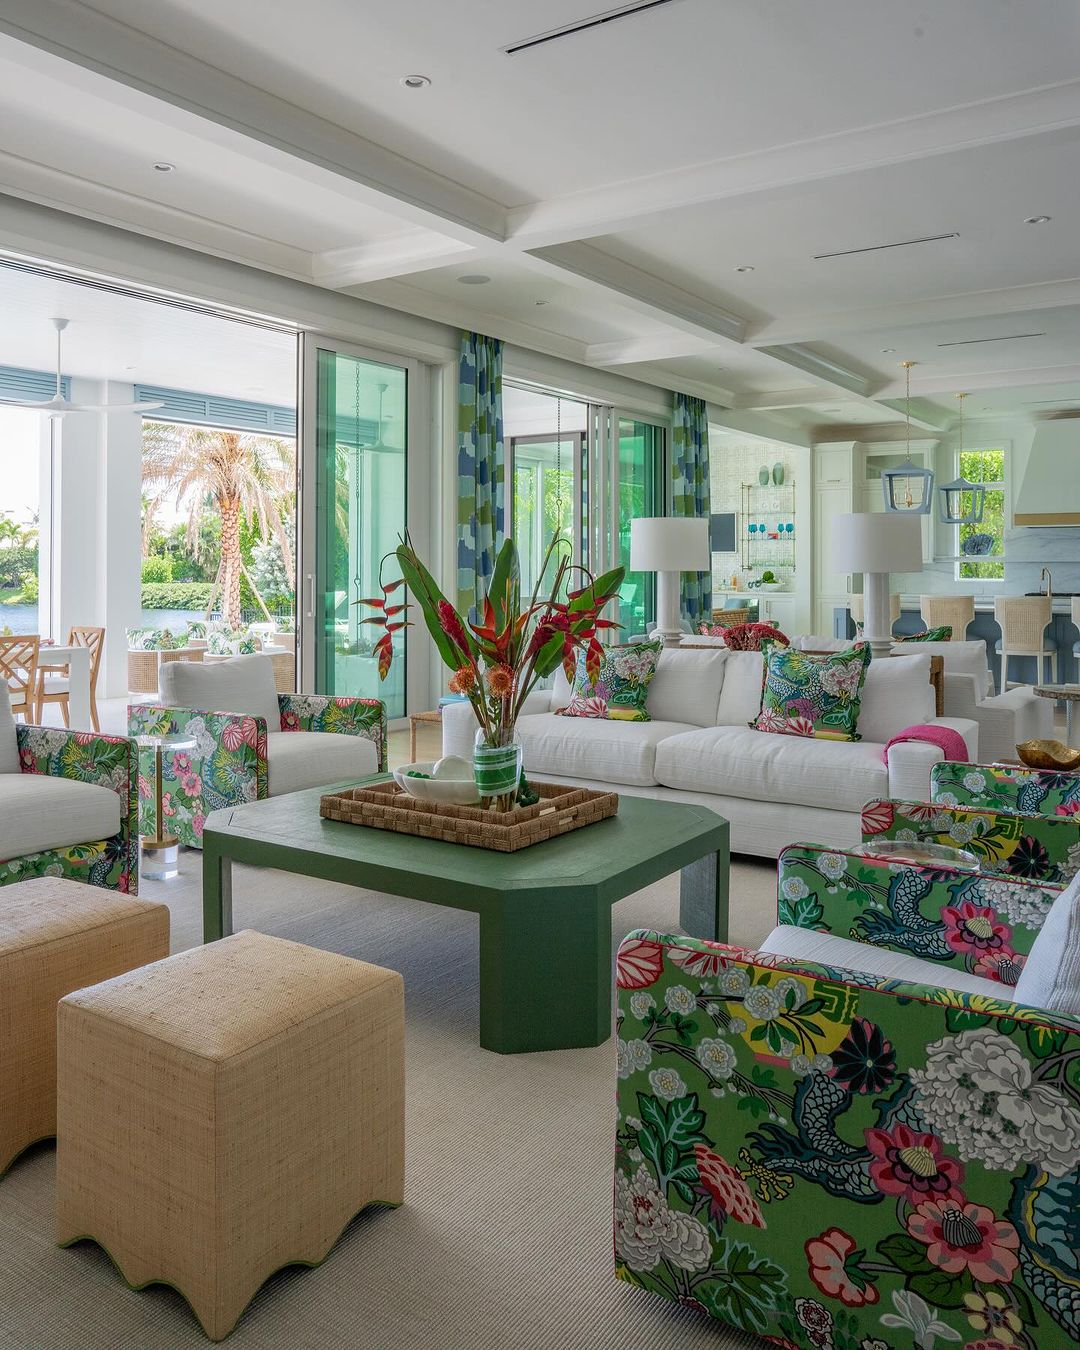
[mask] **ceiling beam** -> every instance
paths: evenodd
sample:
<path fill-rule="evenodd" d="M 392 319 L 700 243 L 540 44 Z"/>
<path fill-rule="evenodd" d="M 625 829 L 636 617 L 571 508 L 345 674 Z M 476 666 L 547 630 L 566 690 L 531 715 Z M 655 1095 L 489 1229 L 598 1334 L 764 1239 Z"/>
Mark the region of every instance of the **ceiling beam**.
<path fill-rule="evenodd" d="M 823 356 L 800 344 L 764 346 L 757 350 L 809 376 L 813 380 L 846 390 L 859 397 L 866 397 L 870 392 L 871 384 L 869 380 L 839 363 Z"/>
<path fill-rule="evenodd" d="M 422 234 L 407 234 L 366 244 L 328 250 L 312 255 L 311 276 L 317 284 L 336 289 L 344 289 L 390 278 L 414 274 L 475 258 L 478 252 L 473 246 L 436 234 L 427 232 Z"/>
<path fill-rule="evenodd" d="M 769 392 L 750 392 L 736 395 L 732 405 L 736 408 L 750 410 L 769 410 L 818 405 L 836 401 L 845 397 L 838 390 L 816 385 Z"/>
<path fill-rule="evenodd" d="M 719 355 L 726 348 L 719 348 L 714 339 L 683 333 L 672 333 L 652 336 L 589 344 L 586 350 L 586 358 L 589 364 L 601 367 L 612 367 L 709 354 Z"/>
<path fill-rule="evenodd" d="M 859 172 L 1080 125 L 1080 80 L 1076 80 L 730 157 L 515 208 L 507 213 L 507 237 L 518 246 L 535 249 L 646 226 L 675 212 L 713 202 Z"/>
<path fill-rule="evenodd" d="M 1001 389 L 1062 383 L 1080 382 L 1080 364 L 1058 366 L 990 371 L 918 378 L 912 375 L 912 389 L 914 394 L 924 397 L 947 395 L 951 396 L 959 392 L 989 391 Z M 897 380 L 878 390 L 875 396 L 883 402 L 895 400 L 901 407 L 904 394 L 904 382 Z"/>

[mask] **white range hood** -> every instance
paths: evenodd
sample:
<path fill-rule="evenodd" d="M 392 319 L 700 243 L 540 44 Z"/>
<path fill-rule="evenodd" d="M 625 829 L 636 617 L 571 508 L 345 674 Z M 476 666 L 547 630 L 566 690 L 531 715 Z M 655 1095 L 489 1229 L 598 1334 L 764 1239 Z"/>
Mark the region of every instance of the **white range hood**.
<path fill-rule="evenodd" d="M 1016 494 L 1014 509 L 1014 525 L 1019 526 L 1080 526 L 1080 417 L 1071 416 L 1045 419 L 1038 422 L 1024 473 Z"/>

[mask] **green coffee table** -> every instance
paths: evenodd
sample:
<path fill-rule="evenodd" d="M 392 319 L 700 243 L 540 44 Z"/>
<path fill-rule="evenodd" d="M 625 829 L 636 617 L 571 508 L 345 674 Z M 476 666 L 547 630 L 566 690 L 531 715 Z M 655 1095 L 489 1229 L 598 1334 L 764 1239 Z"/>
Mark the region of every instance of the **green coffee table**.
<path fill-rule="evenodd" d="M 480 1043 L 489 1050 L 507 1053 L 598 1045 L 610 1037 L 612 1028 L 611 907 L 616 901 L 676 871 L 681 871 L 680 924 L 692 936 L 725 941 L 728 932 L 729 823 L 705 807 L 622 796 L 617 816 L 510 855 L 325 820 L 319 817 L 320 788 L 213 812 L 207 818 L 203 838 L 204 941 L 216 940 L 232 931 L 231 863 L 235 862 L 278 869 L 478 913 L 480 922 Z"/>

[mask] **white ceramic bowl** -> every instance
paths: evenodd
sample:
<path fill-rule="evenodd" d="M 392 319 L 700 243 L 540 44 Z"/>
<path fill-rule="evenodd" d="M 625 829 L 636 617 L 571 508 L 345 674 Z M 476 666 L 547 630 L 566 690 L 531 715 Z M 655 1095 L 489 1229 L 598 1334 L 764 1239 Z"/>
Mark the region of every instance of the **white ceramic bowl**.
<path fill-rule="evenodd" d="M 449 756 L 436 762 L 418 762 L 406 765 L 392 771 L 395 781 L 401 789 L 417 799 L 430 802 L 462 805 L 479 804 L 481 799 L 476 787 L 471 764 L 460 757 Z M 415 778 L 407 776 L 409 769 L 433 776 L 425 778 Z"/>

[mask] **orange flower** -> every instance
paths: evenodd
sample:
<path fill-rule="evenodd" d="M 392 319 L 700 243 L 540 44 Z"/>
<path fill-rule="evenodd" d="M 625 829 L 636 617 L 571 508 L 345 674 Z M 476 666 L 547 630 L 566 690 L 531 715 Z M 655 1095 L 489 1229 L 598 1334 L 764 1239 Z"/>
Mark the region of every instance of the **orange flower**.
<path fill-rule="evenodd" d="M 449 690 L 455 694 L 468 694 L 475 684 L 475 670 L 468 666 L 460 669 L 452 675 L 449 681 Z"/>
<path fill-rule="evenodd" d="M 507 698 L 511 693 L 514 683 L 514 673 L 510 667 L 504 664 L 500 664 L 488 669 L 485 676 L 489 693 L 496 698 Z"/>

